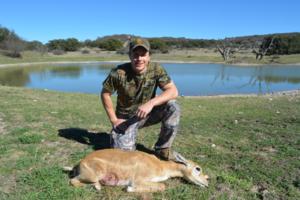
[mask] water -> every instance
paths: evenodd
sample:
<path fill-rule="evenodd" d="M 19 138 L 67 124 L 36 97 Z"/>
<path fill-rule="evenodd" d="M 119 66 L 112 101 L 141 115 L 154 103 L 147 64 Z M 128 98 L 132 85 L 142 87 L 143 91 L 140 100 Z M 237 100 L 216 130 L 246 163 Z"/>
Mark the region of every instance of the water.
<path fill-rule="evenodd" d="M 177 86 L 179 91 L 180 95 L 190 96 L 205 95 L 232 94 L 261 94 L 279 91 L 300 89 L 300 66 L 295 65 L 241 66 L 217 64 L 190 64 L 184 63 L 180 64 L 168 63 L 162 63 Z M 43 66 L 37 67 L 17 67 L 5 69 L 0 69 L 0 84 L 5 85 L 15 86 L 71 92 L 91 93 L 98 94 L 101 90 L 101 85 L 110 70 L 108 65 L 112 65 L 107 63 L 98 63 L 96 64 L 66 64 L 54 65 L 47 67 Z M 115 62 L 113 65 L 118 65 Z"/>

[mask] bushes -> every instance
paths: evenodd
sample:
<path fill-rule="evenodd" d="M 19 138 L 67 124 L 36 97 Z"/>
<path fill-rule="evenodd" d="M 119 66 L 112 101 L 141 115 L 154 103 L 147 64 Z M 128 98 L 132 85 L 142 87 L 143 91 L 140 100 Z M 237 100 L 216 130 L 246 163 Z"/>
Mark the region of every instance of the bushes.
<path fill-rule="evenodd" d="M 49 50 L 55 50 L 72 51 L 77 51 L 81 45 L 81 44 L 77 39 L 73 38 L 71 38 L 64 40 L 65 39 L 60 39 L 52 40 L 47 43 L 47 48 L 48 46 Z"/>
<path fill-rule="evenodd" d="M 87 49 L 84 49 L 80 52 L 83 54 L 89 54 L 91 52 Z"/>
<path fill-rule="evenodd" d="M 295 54 L 300 53 L 300 34 L 294 34 L 290 35 L 285 35 L 273 36 L 275 37 L 274 41 L 274 45 L 270 52 L 268 52 L 272 55 L 273 54 L 277 54 L 281 55 L 286 54 Z"/>
<path fill-rule="evenodd" d="M 12 58 L 22 58 L 21 52 L 17 51 L 9 51 L 11 52 L 7 52 L 3 55 L 5 55 Z"/>
<path fill-rule="evenodd" d="M 81 45 L 79 41 L 77 39 L 73 38 L 70 38 L 66 40 L 65 43 L 64 50 L 67 51 L 77 51 Z"/>
<path fill-rule="evenodd" d="M 56 49 L 51 52 L 55 55 L 61 55 L 65 54 L 65 51 L 60 49 Z"/>
<path fill-rule="evenodd" d="M 104 49 L 110 51 L 115 51 L 121 49 L 123 46 L 123 42 L 119 41 L 121 40 L 113 39 L 108 39 L 104 40 L 98 41 L 98 45 L 97 46 L 102 49 Z"/>
<path fill-rule="evenodd" d="M 0 26 L 0 49 L 1 49 L 6 53 L 2 53 L 5 55 L 14 58 L 20 58 L 22 57 L 21 53 L 24 49 L 26 41 L 25 41 L 18 36 L 14 31 L 11 31 L 6 28 Z"/>
<path fill-rule="evenodd" d="M 162 53 L 168 53 L 168 48 L 166 44 L 163 40 L 157 39 L 150 39 L 149 42 L 151 47 L 151 51 L 153 52 L 157 52 L 158 51 Z"/>

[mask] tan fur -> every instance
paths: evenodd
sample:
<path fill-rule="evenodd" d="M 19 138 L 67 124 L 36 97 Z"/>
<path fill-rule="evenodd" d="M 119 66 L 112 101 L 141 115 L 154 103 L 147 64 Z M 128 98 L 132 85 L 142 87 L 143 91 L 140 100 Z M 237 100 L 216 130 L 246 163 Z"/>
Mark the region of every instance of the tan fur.
<path fill-rule="evenodd" d="M 186 160 L 182 156 L 180 160 L 181 164 L 173 161 L 162 161 L 153 155 L 138 151 L 125 151 L 118 149 L 105 149 L 92 152 L 83 159 L 81 161 L 78 168 L 77 176 L 71 179 L 70 182 L 73 186 L 81 186 L 84 184 L 93 184 L 97 190 L 100 190 L 101 185 L 127 185 L 127 192 L 146 192 L 161 191 L 165 190 L 165 185 L 162 183 L 157 183 L 172 177 L 182 177 L 191 182 L 201 186 L 208 186 L 208 176 L 199 171 L 200 167 L 194 163 Z M 67 170 L 70 168 L 66 167 L 64 168 Z M 197 173 L 193 174 L 193 171 Z"/>

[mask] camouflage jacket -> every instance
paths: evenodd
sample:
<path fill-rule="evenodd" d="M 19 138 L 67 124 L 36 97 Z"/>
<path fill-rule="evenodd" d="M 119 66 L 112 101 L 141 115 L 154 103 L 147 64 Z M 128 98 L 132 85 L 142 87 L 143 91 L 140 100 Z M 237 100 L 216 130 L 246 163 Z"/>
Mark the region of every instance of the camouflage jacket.
<path fill-rule="evenodd" d="M 126 63 L 118 66 L 114 69 L 112 69 L 110 73 L 103 83 L 103 90 L 112 93 L 117 92 L 117 99 L 116 114 L 118 118 L 122 118 L 127 119 L 134 115 L 139 105 L 145 103 L 155 96 L 157 87 L 161 88 L 172 81 L 163 67 L 157 63 L 152 63 L 150 62 L 145 73 L 138 75 L 132 70 L 131 63 Z"/>

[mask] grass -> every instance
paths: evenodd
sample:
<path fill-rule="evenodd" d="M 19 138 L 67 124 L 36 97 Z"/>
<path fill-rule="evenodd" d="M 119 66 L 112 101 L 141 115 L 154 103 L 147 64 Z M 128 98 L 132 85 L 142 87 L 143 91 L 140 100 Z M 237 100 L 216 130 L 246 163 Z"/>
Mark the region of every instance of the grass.
<path fill-rule="evenodd" d="M 50 53 L 43 54 L 36 52 L 30 51 L 22 52 L 22 58 L 11 58 L 0 54 L 0 64 L 10 64 L 25 63 L 56 62 L 69 62 L 92 61 L 125 61 L 129 60 L 127 55 L 122 55 L 114 53 L 116 52 L 102 51 L 92 52 L 88 54 L 83 54 L 79 51 L 75 52 L 69 52 L 65 54 L 61 55 L 54 55 Z M 220 54 L 210 49 L 200 49 L 186 50 L 173 50 L 166 54 L 152 54 L 152 60 L 158 61 L 191 62 L 202 62 L 221 63 L 225 63 L 220 55 Z M 300 63 L 300 54 L 288 55 L 282 55 L 278 57 L 269 56 L 265 56 L 262 60 L 256 60 L 254 54 L 248 52 L 246 53 L 238 53 L 234 55 L 237 57 L 232 60 L 228 61 L 228 63 L 232 63 L 259 64 L 287 64 Z"/>
<path fill-rule="evenodd" d="M 104 186 L 100 192 L 89 186 L 78 188 L 71 187 L 68 183 L 68 176 L 62 170 L 62 166 L 72 166 L 87 154 L 95 149 L 108 148 L 110 125 L 97 95 L 76 94 L 0 86 L 0 164 L 0 199 L 129 199 L 300 199 L 300 99 L 299 95 L 243 97 L 206 97 L 196 98 L 182 97 L 177 99 L 182 109 L 182 113 L 180 130 L 173 145 L 175 149 L 187 158 L 199 163 L 203 169 L 211 178 L 209 187 L 204 189 L 188 183 L 179 179 L 171 179 L 165 182 L 167 186 L 167 191 L 161 193 L 145 194 L 132 194 L 124 192 L 124 188 Z M 158 136 L 159 125 L 140 130 L 138 139 L 139 147 L 151 148 Z"/>
<path fill-rule="evenodd" d="M 72 62 L 83 61 L 100 61 L 121 60 L 128 60 L 128 57 L 124 55 L 114 54 L 116 53 L 105 52 L 97 54 L 82 54 L 78 52 L 76 53 L 67 53 L 62 55 L 58 55 L 46 54 L 43 55 L 37 52 L 30 51 L 26 51 L 22 53 L 22 58 L 11 58 L 0 54 L 0 64 L 11 64 L 22 63 L 43 62 L 59 62 L 68 61 Z"/>

